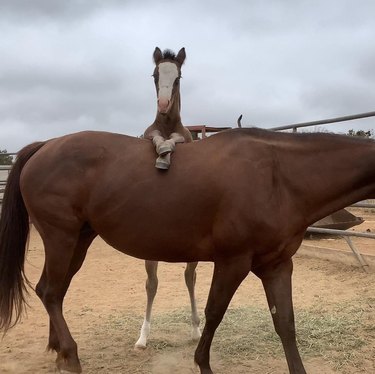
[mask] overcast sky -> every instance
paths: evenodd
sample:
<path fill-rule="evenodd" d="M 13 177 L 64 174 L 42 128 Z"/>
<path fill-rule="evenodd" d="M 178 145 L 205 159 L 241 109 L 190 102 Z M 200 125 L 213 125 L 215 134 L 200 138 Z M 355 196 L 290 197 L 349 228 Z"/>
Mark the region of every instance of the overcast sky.
<path fill-rule="evenodd" d="M 315 0 L 262 1 L 258 0 L 227 1 L 117 0 L 0 0 L 0 148 L 15 151 L 28 143 L 86 129 L 104 130 L 138 136 L 153 122 L 156 111 L 155 89 L 151 76 L 153 69 L 152 54 L 156 46 L 177 51 L 182 47 L 186 48 L 187 58 L 183 67 L 181 84 L 182 106 L 182 120 L 185 125 L 203 124 L 215 126 L 235 126 L 237 117 L 243 113 L 243 125 L 254 125 L 266 128 L 285 124 L 347 115 L 375 110 L 375 1 Z M 326 127 L 329 131 L 345 131 L 350 128 L 373 129 L 375 125 L 375 118 Z"/>

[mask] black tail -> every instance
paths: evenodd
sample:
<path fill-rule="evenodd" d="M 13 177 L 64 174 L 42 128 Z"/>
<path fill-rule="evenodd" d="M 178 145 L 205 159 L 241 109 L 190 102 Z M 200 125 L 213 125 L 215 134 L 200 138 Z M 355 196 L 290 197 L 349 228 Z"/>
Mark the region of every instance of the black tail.
<path fill-rule="evenodd" d="M 30 285 L 24 273 L 24 263 L 29 230 L 29 217 L 20 190 L 20 178 L 21 172 L 26 163 L 46 142 L 39 142 L 27 146 L 18 153 L 17 159 L 10 172 L 4 194 L 0 220 L 0 330 L 6 331 L 17 323 L 21 317 L 27 291 L 26 284 Z"/>

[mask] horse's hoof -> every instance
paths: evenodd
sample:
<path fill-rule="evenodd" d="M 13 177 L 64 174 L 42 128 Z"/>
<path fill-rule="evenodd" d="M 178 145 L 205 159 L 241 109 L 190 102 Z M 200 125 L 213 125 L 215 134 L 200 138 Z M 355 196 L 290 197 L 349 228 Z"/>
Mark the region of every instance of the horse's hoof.
<path fill-rule="evenodd" d="M 170 165 L 168 161 L 160 157 L 156 160 L 155 167 L 162 170 L 168 170 Z"/>
<path fill-rule="evenodd" d="M 70 363 L 70 364 L 64 360 L 61 356 L 58 355 L 58 357 L 56 360 L 56 364 L 58 372 L 62 374 L 70 374 L 74 373 L 77 374 L 82 373 L 82 369 L 80 363 Z"/>
<path fill-rule="evenodd" d="M 75 374 L 82 373 L 82 369 L 80 368 L 75 371 L 72 371 L 64 369 L 59 369 L 58 367 L 58 372 L 61 374 Z"/>
<path fill-rule="evenodd" d="M 157 147 L 157 152 L 159 156 L 166 156 L 167 154 L 172 152 L 172 148 L 167 144 L 164 144 L 159 147 Z"/>

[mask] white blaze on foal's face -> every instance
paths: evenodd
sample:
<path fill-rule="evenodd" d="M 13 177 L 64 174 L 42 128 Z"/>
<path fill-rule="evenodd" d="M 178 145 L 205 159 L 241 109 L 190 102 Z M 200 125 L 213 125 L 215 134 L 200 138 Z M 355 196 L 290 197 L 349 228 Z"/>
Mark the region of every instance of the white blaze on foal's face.
<path fill-rule="evenodd" d="M 160 112 L 165 113 L 167 110 L 172 97 L 172 93 L 174 85 L 176 81 L 179 77 L 179 72 L 176 64 L 169 62 L 164 62 L 159 64 L 158 69 L 159 76 L 158 81 L 158 108 Z"/>

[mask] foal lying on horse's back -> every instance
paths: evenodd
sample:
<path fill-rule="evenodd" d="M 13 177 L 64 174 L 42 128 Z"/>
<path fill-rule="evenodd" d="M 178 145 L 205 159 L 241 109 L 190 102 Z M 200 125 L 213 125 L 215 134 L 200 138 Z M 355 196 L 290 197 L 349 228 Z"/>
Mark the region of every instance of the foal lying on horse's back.
<path fill-rule="evenodd" d="M 170 155 L 173 151 L 176 143 L 190 142 L 193 140 L 189 130 L 182 125 L 180 113 L 181 104 L 180 93 L 181 68 L 186 58 L 185 50 L 183 47 L 176 56 L 171 50 L 162 51 L 156 46 L 153 56 L 156 67 L 153 74 L 157 95 L 157 113 L 154 123 L 147 128 L 144 134 L 144 138 L 152 140 L 158 154 L 155 166 L 160 169 L 168 169 L 170 165 Z"/>

